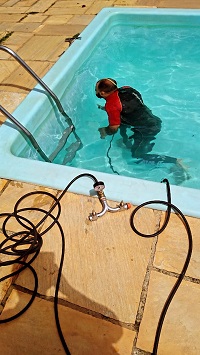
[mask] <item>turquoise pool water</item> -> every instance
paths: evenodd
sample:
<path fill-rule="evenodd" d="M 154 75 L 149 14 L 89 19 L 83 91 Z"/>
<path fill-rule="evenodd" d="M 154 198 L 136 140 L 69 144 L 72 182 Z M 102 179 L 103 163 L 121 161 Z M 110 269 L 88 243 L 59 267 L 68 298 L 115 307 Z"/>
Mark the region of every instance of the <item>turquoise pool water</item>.
<path fill-rule="evenodd" d="M 56 94 L 75 125 L 77 132 L 83 143 L 83 148 L 78 151 L 73 161 L 66 165 L 62 165 L 68 146 L 74 141 L 72 136 L 53 164 L 41 161 L 22 136 L 8 121 L 0 128 L 0 177 L 62 189 L 77 175 L 84 172 L 90 172 L 105 183 L 107 198 L 117 201 L 123 200 L 137 205 L 147 200 L 158 199 L 166 199 L 165 185 L 159 183 L 161 179 L 168 178 L 171 184 L 172 200 L 185 214 L 200 217 L 200 193 L 198 155 L 199 151 L 198 134 L 199 123 L 198 92 L 199 74 L 200 10 L 125 8 L 106 8 L 100 12 L 81 34 L 81 40 L 75 41 L 46 75 L 43 80 Z M 120 134 L 116 134 L 111 144 L 111 136 L 101 141 L 97 128 L 108 124 L 105 112 L 97 109 L 97 104 L 102 104 L 102 100 L 97 99 L 94 92 L 94 87 L 97 80 L 108 76 L 115 78 L 119 86 L 131 85 L 141 92 L 145 102 L 163 121 L 162 130 L 158 135 L 152 153 L 161 155 L 166 154 L 181 159 L 186 168 L 191 179 L 180 182 L 171 166 L 148 164 L 136 164 L 131 157 L 130 151 L 122 144 Z M 52 153 L 66 125 L 64 118 L 59 114 L 56 106 L 41 87 L 37 85 L 13 114 L 34 136 L 47 155 Z M 70 192 L 89 194 L 93 184 L 85 178 L 72 185 Z"/>
<path fill-rule="evenodd" d="M 84 169 L 90 169 L 111 174 L 116 174 L 159 182 L 165 177 L 173 184 L 200 189 L 200 163 L 198 159 L 200 114 L 199 105 L 200 59 L 200 33 L 198 24 L 190 26 L 180 23 L 146 23 L 138 19 L 135 23 L 115 25 L 110 28 L 96 45 L 89 57 L 77 70 L 62 96 L 62 102 L 66 111 L 72 119 L 76 127 L 77 132 L 83 143 L 83 148 L 79 150 L 72 162 L 66 165 Z M 162 130 L 157 136 L 152 154 L 167 155 L 181 159 L 187 174 L 172 164 L 154 163 L 146 161 L 136 162 L 131 156 L 131 152 L 123 145 L 120 133 L 116 134 L 110 147 L 111 136 L 102 141 L 99 137 L 98 128 L 103 125 L 108 125 L 106 112 L 97 109 L 97 104 L 105 104 L 104 100 L 97 99 L 94 94 L 94 87 L 97 80 L 104 77 L 111 77 L 116 79 L 119 86 L 128 85 L 133 86 L 141 92 L 145 103 L 152 109 L 153 113 L 162 118 Z M 55 111 L 44 121 L 35 136 L 47 155 L 51 153 L 52 147 L 57 145 L 61 134 L 66 125 L 62 116 L 57 113 L 58 120 L 55 120 Z M 27 147 L 18 155 L 24 157 L 39 158 L 32 149 Z M 63 164 L 68 143 L 53 163 Z M 129 136 L 133 133 L 130 129 Z"/>

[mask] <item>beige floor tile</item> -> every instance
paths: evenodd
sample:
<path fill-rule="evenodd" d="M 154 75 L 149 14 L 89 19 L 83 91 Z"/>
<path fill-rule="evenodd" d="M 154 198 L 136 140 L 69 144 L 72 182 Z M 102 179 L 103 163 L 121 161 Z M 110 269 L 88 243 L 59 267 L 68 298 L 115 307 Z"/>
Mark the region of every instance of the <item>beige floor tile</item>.
<path fill-rule="evenodd" d="M 129 6 L 131 7 L 136 5 L 138 4 L 138 0 L 116 0 L 114 4 L 116 6 L 114 7 L 118 6 L 122 7 L 120 6 L 127 6 L 125 7 Z M 143 2 L 145 2 L 144 0 Z"/>
<path fill-rule="evenodd" d="M 20 6 L 21 5 L 23 7 L 29 7 L 36 3 L 36 0 L 20 0 Z M 18 7 L 18 5 L 16 2 L 16 7 Z M 18 3 L 19 0 L 17 1 Z"/>
<path fill-rule="evenodd" d="M 68 22 L 68 24 L 69 24 L 72 25 L 70 24 L 76 25 L 78 24 L 86 26 L 87 25 L 94 19 L 95 15 L 76 15 L 72 17 Z"/>
<path fill-rule="evenodd" d="M 176 0 L 176 2 L 175 2 L 172 0 L 159 0 L 158 3 L 158 7 L 175 8 L 199 8 L 199 1 L 197 0 Z"/>
<path fill-rule="evenodd" d="M 5 179 L 0 179 L 0 190 L 1 192 L 3 188 L 4 188 L 8 181 Z"/>
<path fill-rule="evenodd" d="M 86 10 L 84 8 L 80 7 L 76 8 L 72 7 L 64 8 L 58 7 L 57 9 L 57 7 L 53 9 L 51 8 L 47 11 L 47 15 L 50 16 L 55 16 L 53 15 L 57 16 L 65 14 L 66 15 L 75 15 L 80 14 L 78 15 L 84 14 Z"/>
<path fill-rule="evenodd" d="M 15 205 L 19 198 L 23 196 L 28 193 L 38 191 L 46 191 L 56 195 L 56 190 L 49 189 L 47 188 L 22 182 L 10 181 L 10 183 L 2 194 L 1 196 L 1 200 L 0 213 L 12 213 Z M 40 207 L 49 210 L 50 206 L 52 202 L 52 198 L 46 195 L 36 194 L 29 197 L 20 203 L 20 208 L 29 207 Z M 29 218 L 32 222 L 37 224 L 41 219 L 42 212 L 32 211 L 26 211 L 21 213 L 23 213 L 24 217 Z M 13 218 L 11 218 L 7 225 L 6 230 L 13 231 L 18 231 L 23 229 L 17 221 Z M 0 222 L 3 223 L 3 221 Z"/>
<path fill-rule="evenodd" d="M 4 90 L 4 94 L 2 99 L 1 104 L 9 113 L 12 113 L 23 100 L 26 96 L 26 94 L 13 92 L 5 92 Z M 1 92 L 1 83 L 0 85 L 0 94 Z M 6 118 L 5 116 L 5 118 L 4 121 Z"/>
<path fill-rule="evenodd" d="M 40 25 L 41 25 L 40 22 L 32 22 L 28 23 L 30 22 L 27 22 L 23 23 L 16 23 L 11 29 L 12 31 L 17 32 L 26 32 L 24 33 L 31 32 L 29 33 L 35 32 Z"/>
<path fill-rule="evenodd" d="M 55 0 L 47 0 L 43 1 L 36 1 L 28 10 L 29 13 L 34 12 L 38 12 L 42 13 L 42 12 L 46 14 L 46 12 L 52 5 L 53 4 L 55 3 Z"/>
<path fill-rule="evenodd" d="M 44 27 L 38 32 L 40 36 L 41 35 L 45 35 L 50 36 L 53 34 L 54 36 L 58 36 L 62 35 L 67 37 L 72 36 L 78 33 L 82 32 L 85 27 L 86 26 L 80 25 L 72 25 L 65 24 L 61 25 L 44 25 Z"/>
<path fill-rule="evenodd" d="M 158 355 L 167 355 L 171 354 L 182 355 L 196 355 L 200 353 L 200 340 L 199 336 L 200 320 L 199 316 L 200 312 L 200 285 L 194 283 L 183 281 L 174 297 L 166 315 L 161 334 L 158 350 Z M 152 272 L 148 293 L 147 300 L 137 342 L 137 347 L 144 350 L 152 352 L 154 339 L 159 317 L 166 300 L 176 280 L 175 278 L 155 272 Z"/>
<path fill-rule="evenodd" d="M 180 273 L 182 269 L 187 255 L 188 249 L 188 237 L 185 229 L 179 218 L 175 214 L 171 214 L 171 217 L 169 225 L 158 239 L 154 264 L 156 267 L 177 273 Z M 193 250 L 191 259 L 186 275 L 195 278 L 200 278 L 200 241 L 199 236 L 200 220 L 195 218 L 190 217 L 186 217 L 190 227 L 193 237 Z"/>
<path fill-rule="evenodd" d="M 64 0 L 59 0 L 55 2 L 55 3 L 52 7 L 53 9 L 57 7 L 65 8 L 68 7 L 84 7 L 82 8 L 89 6 L 95 2 L 94 0 L 84 0 L 84 2 L 79 2 L 75 0 L 67 0 L 67 2 Z"/>
<path fill-rule="evenodd" d="M 0 32 L 4 32 L 4 35 L 10 32 L 14 32 L 9 29 L 13 28 L 14 24 L 14 22 L 0 22 Z"/>
<path fill-rule="evenodd" d="M 7 1 L 3 0 L 3 2 L 5 2 L 4 6 L 10 7 L 11 6 L 15 6 L 13 5 L 18 4 L 19 7 L 19 0 L 5 0 Z M 21 3 L 20 1 L 20 5 L 23 6 Z"/>
<path fill-rule="evenodd" d="M 56 25 L 67 24 L 69 21 L 73 16 L 74 15 L 70 15 L 64 14 L 66 15 L 54 15 L 48 16 L 45 22 L 45 25 L 53 25 L 51 24 L 55 25 L 56 23 Z"/>
<path fill-rule="evenodd" d="M 48 15 L 55 15 L 68 14 L 66 15 L 73 14 L 84 14 L 89 7 L 90 9 L 90 4 L 91 6 L 93 2 L 91 1 L 84 1 L 84 3 L 85 7 L 81 2 L 73 1 L 59 1 L 61 2 L 57 2 L 45 13 Z M 60 7 L 59 5 L 60 3 Z"/>
<path fill-rule="evenodd" d="M 95 15 L 99 12 L 104 8 L 108 7 L 112 7 L 113 6 L 115 1 L 109 0 L 104 0 L 99 2 L 95 1 L 94 4 L 89 7 L 90 8 L 86 10 L 85 14 L 90 15 Z"/>
<path fill-rule="evenodd" d="M 26 17 L 20 22 L 23 23 L 27 22 L 31 23 L 34 22 L 39 23 L 43 23 L 47 18 L 48 17 L 42 14 L 28 14 L 27 17 Z"/>
<path fill-rule="evenodd" d="M 3 60 L 1 60 L 0 73 L 0 80 L 1 82 L 7 78 L 11 73 L 15 71 L 18 66 L 18 63 L 13 61 Z M 1 86 L 0 89 L 1 91 Z"/>
<path fill-rule="evenodd" d="M 101 210 L 98 199 L 80 195 L 68 194 L 62 199 L 62 213 L 60 218 L 60 222 L 64 230 L 66 245 L 65 259 L 63 269 L 60 293 L 60 297 L 70 302 L 117 320 L 127 323 L 134 323 L 140 298 L 141 290 L 146 270 L 150 255 L 152 240 L 138 237 L 132 231 L 129 225 L 130 210 L 114 214 L 108 214 L 101 218 L 95 222 L 89 222 L 87 218 L 89 214 L 93 209 L 97 211 Z M 55 226 L 44 239 L 44 243 L 41 252 L 34 264 L 40 276 L 40 280 L 39 293 L 51 296 L 54 291 L 58 269 L 61 252 L 61 240 L 59 232 Z M 141 213 L 138 220 L 139 228 L 147 232 L 154 230 L 155 226 L 155 218 L 153 212 L 149 209 L 145 209 Z M 24 273 L 23 277 L 20 277 L 17 282 L 21 285 L 30 288 L 32 287 L 28 280 L 28 274 Z M 117 223 L 117 232 L 114 227 Z"/>
<path fill-rule="evenodd" d="M 0 22 L 2 25 L 2 22 L 8 23 L 7 22 L 15 23 L 21 20 L 24 16 L 23 14 L 14 14 L 10 13 L 6 14 L 7 13 L 1 13 L 0 11 Z"/>
<path fill-rule="evenodd" d="M 29 33 L 35 32 L 40 25 L 40 23 L 31 23 L 25 22 L 25 24 L 19 23 L 14 22 L 14 20 L 10 21 L 11 22 L 3 20 L 0 24 L 0 31 L 15 32 L 26 32 L 24 33 L 31 32 Z"/>
<path fill-rule="evenodd" d="M 59 305 L 59 317 L 62 331 L 69 350 L 72 355 L 100 355 L 104 354 L 109 355 L 127 355 L 131 354 L 132 345 L 135 334 L 132 330 L 125 329 L 104 320 L 98 319 L 69 308 Z M 36 298 L 34 302 L 28 310 L 22 316 L 15 320 L 6 324 L 1 325 L 0 339 L 1 345 L 1 355 L 10 355 L 14 353 L 16 355 L 24 355 L 26 354 L 37 355 L 41 354 L 46 355 L 66 354 L 60 341 L 56 327 L 53 308 L 53 303 L 42 299 Z M 16 312 L 28 302 L 30 296 L 26 294 L 14 290 L 7 302 L 3 316 L 8 318 L 14 311 Z"/>
<path fill-rule="evenodd" d="M 14 57 L 13 59 L 12 56 L 8 53 L 4 51 L 1 50 L 0 53 L 0 60 L 3 60 L 1 59 L 5 60 L 5 59 L 10 61 L 14 61 Z M 11 44 L 13 45 L 9 45 L 9 49 L 10 48 L 15 52 L 17 52 L 20 46 L 19 44 L 17 45 Z M 4 43 L 1 44 L 6 46 L 6 42 Z"/>
<path fill-rule="evenodd" d="M 64 33 L 62 38 L 62 36 L 53 36 L 55 35 L 47 36 L 43 36 L 37 35 L 33 37 L 30 41 L 26 42 L 20 50 L 19 49 L 18 55 L 19 55 L 26 61 L 30 59 L 33 60 L 47 61 L 49 57 L 53 55 L 59 46 L 63 44 L 65 36 L 65 34 Z"/>
<path fill-rule="evenodd" d="M 9 5 L 8 7 L 7 5 L 7 7 L 1 6 L 0 9 L 0 14 L 10 14 L 14 15 L 15 14 L 19 14 L 20 17 L 19 18 L 20 20 L 23 16 L 23 14 L 27 11 L 27 7 L 19 7 L 21 6 L 16 7 L 12 7 L 12 10 Z"/>
<path fill-rule="evenodd" d="M 15 72 L 14 72 L 1 83 L 0 86 L 1 90 L 5 90 L 8 92 L 13 92 L 17 91 L 22 94 L 28 94 L 32 88 L 34 88 L 37 83 L 37 81 L 23 68 L 19 65 Z M 51 66 L 52 65 L 47 62 L 34 61 L 30 61 L 32 62 L 26 61 L 27 65 L 40 77 L 42 78 L 44 76 Z"/>
<path fill-rule="evenodd" d="M 33 37 L 33 35 L 32 33 L 18 32 L 14 32 L 4 43 L 5 46 L 9 47 L 11 45 L 18 45 L 20 47 L 27 41 Z"/>
<path fill-rule="evenodd" d="M 159 7 L 159 0 L 137 0 L 137 1 L 136 5 L 138 6 L 142 5 L 141 6 L 158 7 Z"/>
<path fill-rule="evenodd" d="M 1 114 L 0 115 L 0 125 L 1 125 L 5 122 L 6 118 L 6 117 Z"/>

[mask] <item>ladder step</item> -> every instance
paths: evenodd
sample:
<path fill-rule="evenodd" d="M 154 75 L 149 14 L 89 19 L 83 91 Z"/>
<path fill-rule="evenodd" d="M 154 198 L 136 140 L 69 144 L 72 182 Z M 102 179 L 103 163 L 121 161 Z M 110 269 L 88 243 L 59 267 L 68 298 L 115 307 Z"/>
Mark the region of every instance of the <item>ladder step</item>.
<path fill-rule="evenodd" d="M 67 140 L 67 139 L 71 133 L 73 129 L 73 126 L 69 126 L 71 127 L 67 127 L 64 131 L 60 140 L 59 141 L 58 145 L 54 151 L 53 151 L 49 157 L 49 160 L 52 162 L 56 157 L 60 151 L 61 151 L 65 144 Z"/>
<path fill-rule="evenodd" d="M 77 141 L 73 143 L 67 148 L 67 153 L 62 163 L 62 165 L 65 165 L 73 160 L 77 151 L 78 150 L 82 147 L 82 143 L 79 141 Z"/>

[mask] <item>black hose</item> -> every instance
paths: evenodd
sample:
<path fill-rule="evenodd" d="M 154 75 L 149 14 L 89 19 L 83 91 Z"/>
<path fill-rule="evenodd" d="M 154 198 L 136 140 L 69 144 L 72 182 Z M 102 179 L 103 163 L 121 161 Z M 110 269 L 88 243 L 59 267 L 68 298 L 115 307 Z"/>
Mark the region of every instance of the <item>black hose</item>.
<path fill-rule="evenodd" d="M 59 320 L 58 305 L 58 295 L 65 252 L 65 239 L 63 230 L 58 220 L 61 212 L 61 208 L 60 201 L 73 183 L 81 177 L 87 177 L 92 179 L 96 184 L 98 181 L 94 175 L 88 173 L 84 173 L 77 176 L 67 185 L 58 198 L 46 191 L 43 192 L 39 191 L 27 193 L 16 202 L 13 213 L 1 213 L 0 217 L 5 219 L 2 224 L 2 228 L 5 238 L 1 244 L 0 242 L 0 253 L 9 256 L 15 257 L 15 260 L 1 261 L 0 266 L 15 265 L 13 264 L 21 265 L 21 268 L 1 278 L 0 277 L 0 282 L 12 277 L 20 274 L 24 269 L 28 268 L 33 274 L 35 283 L 31 298 L 25 307 L 19 312 L 13 316 L 0 320 L 0 324 L 9 322 L 21 316 L 30 306 L 33 302 L 37 294 L 38 284 L 38 278 L 34 269 L 31 265 L 39 253 L 42 246 L 42 236 L 46 233 L 56 224 L 59 229 L 62 241 L 62 248 L 55 291 L 54 304 L 54 311 L 56 324 L 59 336 L 66 354 L 71 355 L 63 335 Z M 54 202 L 49 211 L 36 207 L 18 208 L 21 202 L 28 197 L 37 194 L 47 195 L 52 198 Z M 19 213 L 35 211 L 41 212 L 45 216 L 38 222 L 36 226 L 29 220 Z M 5 227 L 12 217 L 13 217 L 25 230 L 14 233 L 10 236 Z M 48 216 L 53 220 L 48 227 L 40 233 L 38 231 L 39 227 L 44 223 Z M 57 212 L 55 217 L 51 212 L 57 207 Z M 29 255 L 32 255 L 29 261 L 25 261 Z"/>
<path fill-rule="evenodd" d="M 152 237 L 157 236 L 162 233 L 167 226 L 170 219 L 171 209 L 172 209 L 178 214 L 184 225 L 188 236 L 188 249 L 187 256 L 185 261 L 181 272 L 168 297 L 162 310 L 159 320 L 156 332 L 153 349 L 152 355 L 156 355 L 157 353 L 159 341 L 164 320 L 166 314 L 170 304 L 183 279 L 185 275 L 191 258 L 193 241 L 192 240 L 192 235 L 189 224 L 188 224 L 187 220 L 183 214 L 176 206 L 171 203 L 171 195 L 169 183 L 167 179 L 164 179 L 163 182 L 166 182 L 167 192 L 167 201 L 157 200 L 148 201 L 136 207 L 131 216 L 130 223 L 132 228 L 135 233 L 143 237 Z M 166 217 L 164 222 L 161 228 L 157 232 L 150 234 L 146 234 L 139 232 L 136 228 L 134 224 L 134 218 L 139 209 L 146 206 L 152 204 L 159 204 L 167 206 Z"/>

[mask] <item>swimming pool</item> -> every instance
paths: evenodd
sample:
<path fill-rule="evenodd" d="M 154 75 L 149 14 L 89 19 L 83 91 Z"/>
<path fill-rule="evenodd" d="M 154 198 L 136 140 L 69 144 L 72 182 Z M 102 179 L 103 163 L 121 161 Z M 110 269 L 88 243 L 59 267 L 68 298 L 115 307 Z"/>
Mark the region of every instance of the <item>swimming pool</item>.
<path fill-rule="evenodd" d="M 76 112 L 78 106 L 70 92 L 78 91 L 82 111 L 87 117 L 89 112 L 86 103 L 88 98 L 84 84 L 80 86 L 80 82 L 86 83 L 93 97 L 93 105 L 90 117 L 84 124 L 84 129 L 92 132 L 89 144 L 85 143 L 84 148 L 78 153 L 81 157 L 78 167 L 69 167 L 28 159 L 24 141 L 17 131 L 4 125 L 0 130 L 0 148 L 1 152 L 0 173 L 1 177 L 34 183 L 60 189 L 64 189 L 68 182 L 78 174 L 86 171 L 96 163 L 93 173 L 99 180 L 104 180 L 106 187 L 106 197 L 115 200 L 123 200 L 138 204 L 149 199 L 165 199 L 165 185 L 156 182 L 144 180 L 140 172 L 140 166 L 137 170 L 140 178 L 131 178 L 126 166 L 122 166 L 119 176 L 109 174 L 111 167 L 107 155 L 110 140 L 101 141 L 98 136 L 99 121 L 106 126 L 106 120 L 96 108 L 97 101 L 94 97 L 94 86 L 97 79 L 107 76 L 111 76 L 114 60 L 110 60 L 110 67 L 98 71 L 99 66 L 91 68 L 90 58 L 96 44 L 104 40 L 109 32 L 114 29 L 115 33 L 119 32 L 118 27 L 125 24 L 134 26 L 131 36 L 141 36 L 141 42 L 147 38 L 147 27 L 153 28 L 152 39 L 159 30 L 161 45 L 163 40 L 163 33 L 172 35 L 171 28 L 177 27 L 192 28 L 194 32 L 200 30 L 199 10 L 149 9 L 108 8 L 101 11 L 85 30 L 81 34 L 81 40 L 73 43 L 49 72 L 43 79 L 57 95 L 61 100 L 67 112 L 71 116 L 76 127 L 81 126 L 80 113 Z M 37 132 L 42 131 L 45 137 L 48 133 L 42 125 L 44 119 L 50 115 L 55 114 L 55 124 L 61 119 L 56 113 L 54 105 L 50 105 L 47 96 L 41 93 L 41 88 L 39 84 L 27 97 L 12 115 L 17 118 L 37 137 Z M 125 74 L 121 66 L 114 77 L 121 80 L 120 85 L 131 84 L 142 92 L 143 96 L 149 97 L 148 89 L 152 87 L 152 78 L 149 74 L 148 63 L 151 59 L 144 53 L 142 58 L 143 46 L 137 47 L 139 54 L 134 63 L 130 60 Z M 199 217 L 198 189 L 175 186 L 171 186 L 173 203 L 177 205 L 185 214 Z M 157 84 L 157 91 L 153 86 L 154 94 L 147 104 L 152 108 L 154 113 L 161 116 L 168 115 L 167 108 L 169 104 L 175 108 L 166 92 L 164 99 L 160 93 L 160 88 Z M 120 158 L 120 152 L 125 155 L 129 153 L 120 144 L 120 137 L 116 136 L 112 144 L 113 153 L 112 160 L 112 165 L 117 172 L 118 163 L 115 158 L 116 154 Z M 88 194 L 91 187 L 91 182 L 78 180 L 70 190 L 74 192 Z M 168 151 L 163 150 L 163 154 L 171 155 L 174 153 L 180 159 L 179 151 L 173 152 L 167 136 L 167 144 L 162 144 L 163 139 L 156 138 L 156 143 L 161 151 L 166 146 Z M 165 170 L 155 168 L 149 169 L 148 165 L 146 178 L 152 180 L 151 172 L 156 176 L 157 181 L 167 176 Z M 98 145 L 106 164 L 106 173 L 100 172 L 102 163 L 99 158 L 99 154 L 95 154 L 93 143 Z M 160 70 L 167 85 L 169 85 L 173 74 L 169 75 L 161 64 Z M 138 78 L 137 71 L 140 64 L 138 59 L 146 58 L 145 67 Z M 179 110 L 184 116 L 186 108 L 180 106 Z M 132 80 L 127 83 L 131 73 L 135 73 Z M 165 125 L 164 131 L 169 131 L 169 126 Z M 133 172 L 133 166 L 130 161 L 129 167 Z M 167 54 L 163 50 L 162 57 Z M 177 43 L 182 41 L 177 37 Z M 179 72 L 181 82 L 182 72 Z M 195 156 L 198 150 L 198 146 L 195 151 Z M 172 126 L 173 121 L 168 120 Z M 32 111 L 28 112 L 31 105 Z M 52 148 L 51 142 L 48 149 Z M 160 177 L 158 171 L 162 171 Z M 143 88 L 141 82 L 145 83 Z M 194 148 L 197 143 L 193 143 Z M 88 161 L 89 165 L 84 164 Z"/>

